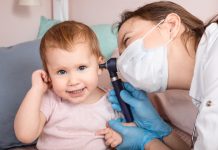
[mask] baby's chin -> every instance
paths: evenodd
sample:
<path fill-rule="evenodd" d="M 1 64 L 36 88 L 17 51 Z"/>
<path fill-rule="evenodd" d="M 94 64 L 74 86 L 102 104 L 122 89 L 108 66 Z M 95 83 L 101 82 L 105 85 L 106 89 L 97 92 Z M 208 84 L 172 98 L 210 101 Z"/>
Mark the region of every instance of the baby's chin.
<path fill-rule="evenodd" d="M 84 97 L 78 97 L 74 98 L 76 97 L 72 98 L 68 98 L 70 97 L 63 99 L 64 100 L 70 102 L 68 103 L 77 104 L 83 104 L 87 103 L 87 102 L 86 98 L 87 99 L 84 95 Z"/>
<path fill-rule="evenodd" d="M 67 101 L 72 104 L 78 105 L 79 104 L 91 104 L 96 102 L 90 101 L 90 100 L 87 95 L 83 95 L 85 96 L 78 97 L 74 98 L 76 97 L 72 98 L 68 98 L 70 97 L 63 99 L 63 100 Z"/>

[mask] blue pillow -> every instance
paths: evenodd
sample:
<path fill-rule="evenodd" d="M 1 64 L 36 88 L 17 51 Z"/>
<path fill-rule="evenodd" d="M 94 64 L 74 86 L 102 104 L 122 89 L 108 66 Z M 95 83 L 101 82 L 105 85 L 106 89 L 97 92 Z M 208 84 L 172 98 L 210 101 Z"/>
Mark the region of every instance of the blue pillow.
<path fill-rule="evenodd" d="M 107 24 L 98 24 L 100 25 L 95 25 L 91 26 L 92 29 L 96 34 L 99 41 L 100 46 L 102 54 L 103 54 L 106 59 L 109 59 L 111 56 L 113 52 L 117 47 L 117 29 L 113 30 L 111 25 Z"/>
<path fill-rule="evenodd" d="M 54 25 L 58 23 L 60 23 L 60 21 L 46 18 L 47 17 L 41 16 L 40 19 L 40 25 L 38 33 L 37 38 L 38 39 L 42 38 L 43 36 L 49 28 L 50 28 Z"/>
<path fill-rule="evenodd" d="M 105 58 L 108 59 L 110 58 L 115 48 L 117 48 L 117 33 L 116 29 L 114 30 L 113 30 L 111 25 L 109 24 L 100 24 L 96 25 L 90 26 L 91 28 L 96 34 L 99 41 L 100 46 L 101 50 L 102 53 Z M 54 25 L 58 23 L 60 23 L 60 21 L 51 19 L 48 19 L 43 16 L 41 16 L 40 22 L 40 26 L 38 34 L 37 39 L 42 38 L 46 31 Z"/>
<path fill-rule="evenodd" d="M 26 145 L 21 143 L 16 139 L 13 126 L 15 115 L 26 93 L 31 86 L 31 76 L 33 71 L 37 69 L 42 68 L 42 66 L 39 54 L 39 50 L 40 40 L 35 40 L 16 45 L 11 47 L 0 47 L 0 66 L 1 70 L 0 77 L 0 131 L 0 149 L 7 149 L 12 147 Z"/>

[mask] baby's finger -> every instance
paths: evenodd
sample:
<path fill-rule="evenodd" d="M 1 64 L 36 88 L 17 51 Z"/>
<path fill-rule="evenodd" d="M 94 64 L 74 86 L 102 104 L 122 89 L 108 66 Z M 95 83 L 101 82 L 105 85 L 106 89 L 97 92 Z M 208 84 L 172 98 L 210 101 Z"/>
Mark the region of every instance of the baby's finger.
<path fill-rule="evenodd" d="M 105 144 L 107 145 L 111 145 L 111 143 L 113 143 L 115 139 L 113 138 L 108 138 L 110 139 L 106 140 Z"/>
<path fill-rule="evenodd" d="M 46 84 L 48 81 L 48 77 L 46 73 L 47 72 L 41 71 L 41 75 L 42 79 Z"/>
<path fill-rule="evenodd" d="M 104 135 L 108 133 L 108 130 L 106 129 L 101 129 L 97 131 L 96 131 L 95 135 Z"/>
<path fill-rule="evenodd" d="M 114 140 L 110 145 L 113 149 L 114 148 L 118 146 L 119 144 L 120 143 L 122 143 L 122 140 L 121 142 L 117 141 L 118 140 Z"/>
<path fill-rule="evenodd" d="M 105 133 L 105 140 L 107 140 L 111 138 L 112 136 L 111 130 L 110 133 L 109 131 L 106 135 Z"/>
<path fill-rule="evenodd" d="M 43 74 L 42 78 L 45 83 L 48 83 L 48 78 L 44 75 Z"/>

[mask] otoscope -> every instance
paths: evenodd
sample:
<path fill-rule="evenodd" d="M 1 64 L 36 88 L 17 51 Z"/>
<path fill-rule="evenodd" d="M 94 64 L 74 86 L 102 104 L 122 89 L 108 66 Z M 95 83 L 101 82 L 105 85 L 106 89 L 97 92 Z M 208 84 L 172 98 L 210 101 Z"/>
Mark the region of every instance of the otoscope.
<path fill-rule="evenodd" d="M 99 66 L 100 68 L 104 68 L 108 70 L 111 80 L 113 87 L 115 91 L 115 93 L 118 99 L 118 101 L 121 107 L 122 112 L 126 120 L 126 122 L 133 122 L 133 118 L 131 113 L 129 105 L 124 102 L 120 96 L 120 91 L 124 89 L 122 83 L 121 79 L 119 79 L 117 75 L 116 58 L 112 58 L 110 59 L 106 62 L 107 63 L 101 64 Z"/>

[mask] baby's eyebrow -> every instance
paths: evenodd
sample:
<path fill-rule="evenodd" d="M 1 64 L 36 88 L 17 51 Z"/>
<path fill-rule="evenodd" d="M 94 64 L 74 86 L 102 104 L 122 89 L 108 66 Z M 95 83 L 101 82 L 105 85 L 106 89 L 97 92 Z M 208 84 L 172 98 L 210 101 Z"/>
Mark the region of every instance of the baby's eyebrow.
<path fill-rule="evenodd" d="M 65 70 L 65 68 L 63 67 L 59 67 L 55 68 L 55 70 L 60 71 L 61 70 Z"/>
<path fill-rule="evenodd" d="M 79 67 L 82 66 L 88 66 L 90 64 L 87 62 L 80 62 L 82 63 L 78 63 L 73 66 L 77 68 Z"/>

